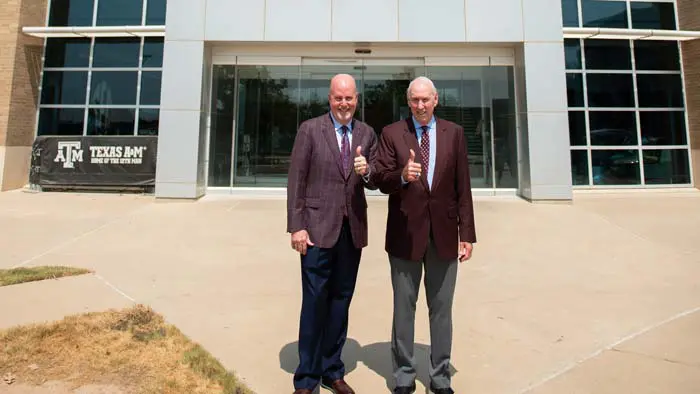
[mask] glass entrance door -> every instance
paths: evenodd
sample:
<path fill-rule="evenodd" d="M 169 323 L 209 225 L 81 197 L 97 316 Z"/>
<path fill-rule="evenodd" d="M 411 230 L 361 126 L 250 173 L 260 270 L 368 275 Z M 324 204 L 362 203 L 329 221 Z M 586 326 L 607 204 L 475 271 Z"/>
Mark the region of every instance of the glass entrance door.
<path fill-rule="evenodd" d="M 512 66 L 425 65 L 425 59 L 302 59 L 300 64 L 248 65 L 214 65 L 212 87 L 208 185 L 213 187 L 252 186 L 285 187 L 290 156 L 298 126 L 303 121 L 328 112 L 329 82 L 333 75 L 344 72 L 353 76 L 357 82 L 359 97 L 356 118 L 365 121 L 379 134 L 384 126 L 410 116 L 406 93 L 410 81 L 421 74 L 434 80 L 439 96 L 436 116 L 457 123 L 464 128 L 469 156 L 473 188 L 516 188 L 517 184 L 515 105 Z"/>

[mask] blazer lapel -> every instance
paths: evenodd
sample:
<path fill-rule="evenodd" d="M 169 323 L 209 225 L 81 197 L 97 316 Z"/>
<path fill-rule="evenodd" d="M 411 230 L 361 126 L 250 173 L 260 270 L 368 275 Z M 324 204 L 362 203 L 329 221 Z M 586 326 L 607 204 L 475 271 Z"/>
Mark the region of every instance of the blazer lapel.
<path fill-rule="evenodd" d="M 435 189 L 438 184 L 447 164 L 445 161 L 446 154 L 445 153 L 449 148 L 449 141 L 447 141 L 447 136 L 445 132 L 446 128 L 445 123 L 440 119 L 436 117 L 436 152 L 435 165 L 433 177 L 432 188 Z"/>
<path fill-rule="evenodd" d="M 323 127 L 323 133 L 331 151 L 331 153 L 336 160 L 337 166 L 340 172 L 342 177 L 345 178 L 345 172 L 342 166 L 342 162 L 334 125 L 330 118 L 330 114 L 324 118 Z"/>
<path fill-rule="evenodd" d="M 413 121 L 411 117 L 406 119 L 406 129 L 404 134 L 404 138 L 409 148 L 413 150 L 416 156 L 416 162 L 422 164 L 423 160 L 421 156 L 420 149 L 418 144 L 417 135 Z M 420 182 L 426 190 L 426 191 L 431 192 L 427 182 L 427 173 L 422 173 L 419 179 Z M 401 165 L 405 166 L 405 162 Z M 425 167 L 422 165 L 422 169 Z"/>

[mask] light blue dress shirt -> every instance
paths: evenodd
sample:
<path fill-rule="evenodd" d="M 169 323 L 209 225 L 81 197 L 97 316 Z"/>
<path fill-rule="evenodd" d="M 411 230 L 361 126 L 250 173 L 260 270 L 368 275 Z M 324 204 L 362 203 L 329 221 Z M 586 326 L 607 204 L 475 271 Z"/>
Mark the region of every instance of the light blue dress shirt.
<path fill-rule="evenodd" d="M 342 151 L 342 131 L 341 129 L 343 125 L 336 120 L 331 112 L 331 118 L 333 122 L 336 133 L 338 144 L 339 149 Z M 353 148 L 352 147 L 352 121 L 347 125 L 348 131 L 349 149 Z M 354 152 L 351 152 L 351 157 L 355 156 Z"/>
<path fill-rule="evenodd" d="M 429 187 L 432 188 L 432 183 L 436 160 L 436 121 L 434 115 L 427 125 L 429 129 L 428 133 L 429 135 L 429 141 L 430 145 L 429 149 L 430 153 L 429 163 L 429 167 L 427 175 L 427 182 Z M 424 134 L 421 126 L 413 116 L 412 118 L 416 131 L 419 145 L 419 149 Z M 419 157 L 421 152 L 416 152 L 416 156 Z M 421 167 L 424 169 L 424 166 Z"/>

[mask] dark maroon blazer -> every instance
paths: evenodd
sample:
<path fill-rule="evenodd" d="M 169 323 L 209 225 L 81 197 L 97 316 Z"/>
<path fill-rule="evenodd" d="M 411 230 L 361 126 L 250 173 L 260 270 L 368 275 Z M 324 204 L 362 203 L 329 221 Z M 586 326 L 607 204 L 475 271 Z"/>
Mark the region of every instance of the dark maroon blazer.
<path fill-rule="evenodd" d="M 418 181 L 402 185 L 401 174 L 409 158 L 409 149 L 413 149 L 416 155 L 416 162 L 422 162 L 417 136 L 413 121 L 411 117 L 385 127 L 381 133 L 372 181 L 384 193 L 389 194 L 388 211 L 385 249 L 391 255 L 405 260 L 418 261 L 423 260 L 427 247 L 431 230 L 439 258 L 455 260 L 458 256 L 458 241 L 476 242 L 473 205 L 467 152 L 463 128 L 454 123 L 441 119 L 436 119 L 436 155 L 432 189 L 427 185 L 427 173 L 423 173 Z"/>
<path fill-rule="evenodd" d="M 348 210 L 348 218 L 354 246 L 359 249 L 368 245 L 367 206 L 364 188 L 376 189 L 368 176 L 368 183 L 352 169 L 357 147 L 360 145 L 370 167 L 370 175 L 374 170 L 372 164 L 375 160 L 377 144 L 377 137 L 372 127 L 358 120 L 353 120 L 350 168 L 349 177 L 344 174 L 336 132 L 329 113 L 301 123 L 297 133 L 291 156 L 291 162 L 288 174 L 287 199 L 287 231 L 291 233 L 304 229 L 308 231 L 312 242 L 317 246 L 323 248 L 332 248 L 339 238 L 344 216 L 343 207 L 347 202 Z"/>

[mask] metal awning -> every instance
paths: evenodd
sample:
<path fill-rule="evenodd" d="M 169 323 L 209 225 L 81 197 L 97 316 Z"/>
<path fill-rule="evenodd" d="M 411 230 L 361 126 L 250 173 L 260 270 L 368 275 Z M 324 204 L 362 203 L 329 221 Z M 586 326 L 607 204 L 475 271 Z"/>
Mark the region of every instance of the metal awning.
<path fill-rule="evenodd" d="M 563 30 L 564 34 L 564 38 L 582 38 L 586 39 L 590 38 L 601 39 L 623 39 L 646 40 L 686 41 L 700 38 L 700 31 L 666 30 L 642 29 L 628 29 L 606 28 L 585 28 L 565 27 Z"/>
<path fill-rule="evenodd" d="M 134 36 L 139 37 L 165 37 L 165 25 L 159 25 L 157 26 L 98 26 L 64 27 L 23 27 L 22 32 L 28 35 L 41 38 L 74 37 L 130 37 Z"/>

